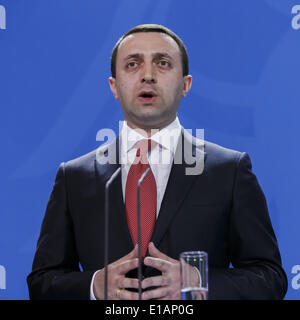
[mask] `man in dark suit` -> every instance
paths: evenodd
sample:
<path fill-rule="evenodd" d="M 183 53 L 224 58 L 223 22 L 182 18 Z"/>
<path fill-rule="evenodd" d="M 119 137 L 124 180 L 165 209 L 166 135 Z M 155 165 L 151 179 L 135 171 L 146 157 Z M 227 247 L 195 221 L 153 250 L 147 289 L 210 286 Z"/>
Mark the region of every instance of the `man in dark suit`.
<path fill-rule="evenodd" d="M 209 254 L 209 299 L 282 299 L 286 293 L 287 285 L 286 275 L 281 266 L 281 260 L 275 235 L 272 227 L 263 193 L 251 168 L 251 163 L 248 155 L 191 137 L 181 126 L 177 117 L 177 111 L 180 101 L 190 91 L 192 79 L 188 72 L 188 60 L 186 50 L 181 40 L 169 29 L 156 25 L 144 25 L 133 28 L 118 41 L 113 51 L 111 63 L 112 76 L 109 80 L 111 89 L 116 99 L 120 100 L 126 122 L 116 141 L 79 158 L 60 165 L 42 226 L 32 271 L 28 278 L 30 297 L 36 299 L 103 299 L 104 285 L 104 237 L 104 188 L 107 181 L 117 168 L 121 167 L 121 175 L 111 185 L 109 237 L 108 299 L 137 299 L 138 282 L 135 271 L 138 265 L 136 239 L 135 202 L 137 170 L 150 169 L 145 185 L 143 203 L 146 214 L 142 217 L 143 245 L 143 299 L 180 299 L 180 268 L 178 259 L 180 252 L 191 250 L 203 250 Z M 145 140 L 147 144 L 152 143 L 145 151 Z M 198 282 L 198 275 L 195 271 L 194 278 Z M 153 161 L 164 158 L 169 161 Z"/>

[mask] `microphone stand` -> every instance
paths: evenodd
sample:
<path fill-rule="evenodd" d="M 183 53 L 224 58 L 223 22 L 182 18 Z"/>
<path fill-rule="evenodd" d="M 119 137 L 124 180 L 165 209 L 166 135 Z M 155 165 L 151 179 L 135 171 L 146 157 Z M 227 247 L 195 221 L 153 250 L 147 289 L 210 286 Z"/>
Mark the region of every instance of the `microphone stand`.
<path fill-rule="evenodd" d="M 109 233 L 109 191 L 111 183 L 113 182 L 120 172 L 121 171 L 121 167 L 119 167 L 112 175 L 108 181 L 106 182 L 105 189 L 105 222 L 104 229 L 105 227 L 104 252 L 104 278 L 105 276 L 104 285 L 104 300 L 107 300 L 108 294 L 108 271 L 107 267 L 108 265 L 108 259 L 109 241 L 108 237 Z"/>
<path fill-rule="evenodd" d="M 137 225 L 138 239 L 138 275 L 139 285 L 138 290 L 139 296 L 139 300 L 141 300 L 142 290 L 141 286 L 142 278 L 142 265 L 141 246 L 141 222 L 140 203 L 140 188 L 143 181 L 146 177 L 150 170 L 150 167 L 148 167 L 145 171 L 141 177 L 138 182 L 137 189 L 137 219 L 138 227 Z"/>

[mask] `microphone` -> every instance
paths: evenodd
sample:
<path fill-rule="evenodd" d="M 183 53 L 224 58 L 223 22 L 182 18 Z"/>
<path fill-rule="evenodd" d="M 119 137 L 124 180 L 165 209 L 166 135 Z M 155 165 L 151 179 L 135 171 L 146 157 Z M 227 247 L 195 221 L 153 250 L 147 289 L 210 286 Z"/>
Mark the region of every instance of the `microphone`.
<path fill-rule="evenodd" d="M 142 290 L 141 286 L 142 278 L 142 265 L 141 246 L 141 222 L 140 203 L 140 188 L 143 181 L 146 177 L 150 171 L 150 167 L 148 167 L 145 171 L 141 177 L 138 182 L 137 189 L 137 223 L 138 243 L 138 279 L 139 285 L 138 290 L 139 296 L 139 300 L 141 300 Z"/>
<path fill-rule="evenodd" d="M 121 171 L 121 167 L 119 167 L 112 175 L 108 181 L 106 182 L 105 189 L 105 222 L 104 229 L 105 227 L 104 252 L 104 273 L 105 277 L 104 286 L 104 300 L 107 300 L 108 294 L 108 268 L 107 270 L 108 263 L 109 239 L 108 240 L 109 230 L 109 192 L 110 186 L 112 183 L 114 181 Z"/>

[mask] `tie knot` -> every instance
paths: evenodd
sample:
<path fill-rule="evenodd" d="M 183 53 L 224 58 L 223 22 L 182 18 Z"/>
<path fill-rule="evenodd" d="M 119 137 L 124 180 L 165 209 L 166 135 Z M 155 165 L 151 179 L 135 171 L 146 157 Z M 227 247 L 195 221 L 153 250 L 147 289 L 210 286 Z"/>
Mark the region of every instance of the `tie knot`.
<path fill-rule="evenodd" d="M 137 149 L 136 157 L 138 157 L 140 158 L 142 163 L 147 163 L 147 155 L 150 150 L 151 152 L 151 147 L 152 149 L 155 144 L 155 142 L 150 139 L 142 139 L 136 143 Z"/>

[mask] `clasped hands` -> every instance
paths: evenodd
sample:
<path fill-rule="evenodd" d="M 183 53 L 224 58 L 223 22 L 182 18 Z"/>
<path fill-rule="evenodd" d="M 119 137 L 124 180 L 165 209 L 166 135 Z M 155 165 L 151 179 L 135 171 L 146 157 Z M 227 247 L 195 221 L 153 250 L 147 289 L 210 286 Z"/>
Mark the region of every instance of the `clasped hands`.
<path fill-rule="evenodd" d="M 155 276 L 143 279 L 141 285 L 143 290 L 150 287 L 155 287 L 154 289 L 150 289 L 142 293 L 142 300 L 156 299 L 159 300 L 180 300 L 180 261 L 171 258 L 159 251 L 151 241 L 148 248 L 150 256 L 147 256 L 144 260 L 144 265 L 158 269 L 162 274 L 158 276 Z M 129 254 L 114 262 L 108 265 L 108 300 L 139 300 L 138 292 L 129 291 L 128 288 L 133 288 L 138 289 L 138 279 L 132 278 L 128 278 L 124 275 L 131 270 L 138 268 L 138 250 L 136 246 Z M 104 268 L 96 274 L 94 281 L 93 288 L 96 299 L 104 299 Z M 195 271 L 195 277 L 197 277 L 197 273 Z"/>

